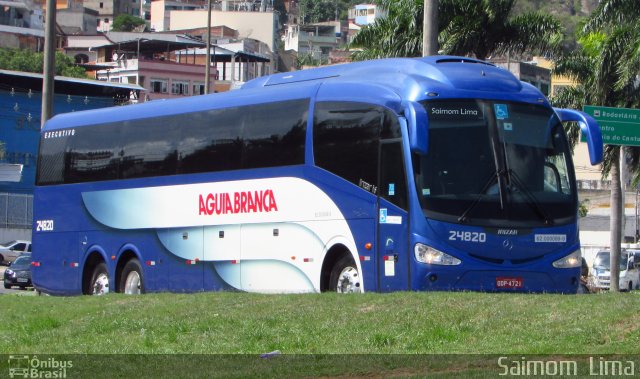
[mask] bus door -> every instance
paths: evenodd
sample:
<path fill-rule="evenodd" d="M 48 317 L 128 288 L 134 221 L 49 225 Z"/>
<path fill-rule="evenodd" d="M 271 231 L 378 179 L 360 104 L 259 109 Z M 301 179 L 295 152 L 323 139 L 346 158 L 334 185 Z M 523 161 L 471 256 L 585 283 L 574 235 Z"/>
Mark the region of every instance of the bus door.
<path fill-rule="evenodd" d="M 164 246 L 170 253 L 167 258 L 169 262 L 169 290 L 176 292 L 194 292 L 203 290 L 203 269 L 204 265 L 203 258 L 203 227 L 187 227 L 183 228 L 162 229 L 157 232 Z"/>
<path fill-rule="evenodd" d="M 409 288 L 409 222 L 407 208 L 408 200 L 405 170 L 404 169 L 402 143 L 400 138 L 388 140 L 382 140 L 380 147 L 380 175 L 378 209 L 378 287 L 380 291 L 405 290 Z"/>

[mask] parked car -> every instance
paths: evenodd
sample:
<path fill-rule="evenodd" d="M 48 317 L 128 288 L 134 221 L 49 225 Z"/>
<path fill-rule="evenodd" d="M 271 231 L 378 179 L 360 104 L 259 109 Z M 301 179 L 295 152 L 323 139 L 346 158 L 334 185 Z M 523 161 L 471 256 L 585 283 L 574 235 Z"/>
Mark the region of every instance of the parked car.
<path fill-rule="evenodd" d="M 640 262 L 636 260 L 634 251 L 622 250 L 619 262 L 619 288 L 622 290 L 631 290 L 640 288 Z M 599 251 L 596 255 L 592 266 L 594 275 L 594 286 L 598 289 L 610 289 L 610 251 Z"/>
<path fill-rule="evenodd" d="M 21 253 L 26 252 L 31 252 L 31 241 L 19 240 L 14 240 L 1 245 L 0 246 L 0 264 L 7 264 L 14 261 Z"/>
<path fill-rule="evenodd" d="M 23 253 L 4 271 L 4 286 L 6 290 L 14 286 L 18 286 L 22 289 L 32 286 L 31 275 L 31 261 L 32 263 L 31 253 Z"/>

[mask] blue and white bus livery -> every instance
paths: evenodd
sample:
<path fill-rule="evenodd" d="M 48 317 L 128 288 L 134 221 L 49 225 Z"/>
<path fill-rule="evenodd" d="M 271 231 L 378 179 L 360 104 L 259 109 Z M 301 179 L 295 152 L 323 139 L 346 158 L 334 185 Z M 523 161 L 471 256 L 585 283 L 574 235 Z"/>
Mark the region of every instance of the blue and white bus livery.
<path fill-rule="evenodd" d="M 588 144 L 593 165 L 602 160 L 602 141 L 597 123 L 583 112 L 553 108 L 539 91 L 496 66 L 469 58 L 438 56 L 425 58 L 377 60 L 267 76 L 248 82 L 239 91 L 59 115 L 48 121 L 42 132 L 34 210 L 33 247 L 33 283 L 39 291 L 58 295 L 173 291 L 234 290 L 254 292 L 347 292 L 417 290 L 462 290 L 575 293 L 580 273 L 576 184 L 570 149 L 561 122 L 578 121 Z"/>

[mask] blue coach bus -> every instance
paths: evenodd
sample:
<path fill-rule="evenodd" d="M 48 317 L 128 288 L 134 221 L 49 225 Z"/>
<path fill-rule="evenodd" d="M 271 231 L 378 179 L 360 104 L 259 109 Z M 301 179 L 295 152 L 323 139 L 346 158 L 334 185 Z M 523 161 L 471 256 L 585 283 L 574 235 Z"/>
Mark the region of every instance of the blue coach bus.
<path fill-rule="evenodd" d="M 561 122 L 578 121 L 587 140 L 593 165 L 602 161 L 602 141 L 597 123 L 583 112 L 553 108 L 537 89 L 496 66 L 470 58 L 437 56 L 424 58 L 384 59 L 267 76 L 246 83 L 242 89 L 232 92 L 60 115 L 50 120 L 42 129 L 34 210 L 33 245 L 33 283 L 38 290 L 52 295 L 225 290 L 256 292 L 348 292 L 414 290 L 462 290 L 575 293 L 580 273 L 576 186 L 570 148 Z"/>

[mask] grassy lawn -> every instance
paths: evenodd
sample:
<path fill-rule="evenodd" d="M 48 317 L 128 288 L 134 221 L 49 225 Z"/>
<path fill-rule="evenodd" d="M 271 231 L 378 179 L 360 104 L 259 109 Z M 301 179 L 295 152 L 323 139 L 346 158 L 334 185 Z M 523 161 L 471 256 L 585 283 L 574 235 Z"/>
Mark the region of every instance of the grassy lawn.
<path fill-rule="evenodd" d="M 638 354 L 640 350 L 640 290 L 631 293 L 580 295 L 526 295 L 470 293 L 401 293 L 340 296 L 336 294 L 279 295 L 261 295 L 241 293 L 157 294 L 139 296 L 110 295 L 103 297 L 72 297 L 0 296 L 0 354 L 230 354 L 240 359 L 278 350 L 283 356 L 335 355 L 325 366 L 334 367 L 341 356 L 381 354 L 366 366 L 384 363 L 383 356 L 401 354 L 414 363 L 416 354 L 474 354 L 482 362 L 482 354 L 527 355 L 544 355 L 559 356 L 571 354 L 601 355 L 616 354 Z M 398 368 L 392 364 L 388 368 L 392 374 Z M 315 359 L 319 365 L 327 357 Z M 260 370 L 260 362 L 252 368 Z M 130 359 L 145 359 L 134 355 Z M 445 373 L 452 371 L 448 364 Z"/>
<path fill-rule="evenodd" d="M 455 353 L 555 354 L 560 353 L 587 354 L 638 353 L 640 348 L 640 292 L 573 296 L 458 293 L 403 293 L 342 296 L 336 294 L 282 295 L 260 295 L 240 293 L 158 294 L 139 296 L 110 295 L 105 297 L 44 297 L 2 296 L 0 303 L 5 312 L 0 312 L 0 353 L 96 353 L 100 354 L 145 353 L 258 354 L 275 350 L 290 354 Z"/>

